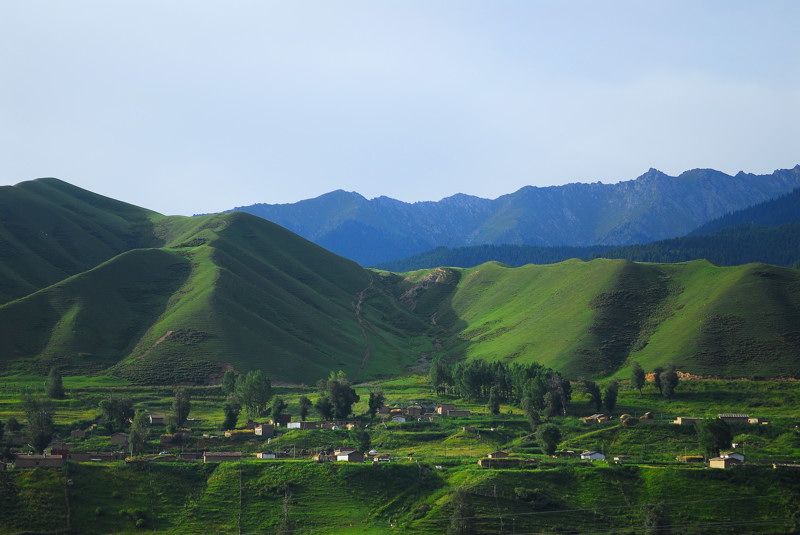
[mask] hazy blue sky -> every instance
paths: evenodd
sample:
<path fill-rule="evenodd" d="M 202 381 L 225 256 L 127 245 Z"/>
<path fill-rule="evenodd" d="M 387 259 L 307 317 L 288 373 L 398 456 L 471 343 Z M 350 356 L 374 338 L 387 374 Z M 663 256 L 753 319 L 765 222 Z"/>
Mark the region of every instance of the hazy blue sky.
<path fill-rule="evenodd" d="M 247 204 L 295 202 L 337 189 L 356 191 L 369 198 L 384 195 L 406 201 L 437 200 L 458 192 L 493 198 L 525 186 L 634 179 L 652 166 L 672 175 L 693 168 L 766 173 L 800 164 L 800 3 L 796 1 L 597 1 L 436 1 L 94 1 L 3 0 L 0 13 L 0 184 L 10 184 L 52 175 L 89 190 L 168 214 L 213 212 Z"/>

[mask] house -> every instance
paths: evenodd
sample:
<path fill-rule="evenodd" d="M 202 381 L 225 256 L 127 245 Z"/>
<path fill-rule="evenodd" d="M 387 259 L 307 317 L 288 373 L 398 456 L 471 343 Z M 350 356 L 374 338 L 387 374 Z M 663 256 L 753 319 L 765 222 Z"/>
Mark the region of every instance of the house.
<path fill-rule="evenodd" d="M 620 464 L 623 462 L 632 460 L 631 459 L 631 457 L 627 455 L 620 455 L 613 457 L 613 459 L 616 464 Z"/>
<path fill-rule="evenodd" d="M 287 429 L 298 429 L 302 430 L 315 429 L 322 427 L 322 422 L 316 421 L 300 421 L 296 422 L 290 422 L 286 424 Z"/>
<path fill-rule="evenodd" d="M 505 458 L 506 458 L 510 455 L 506 452 L 501 450 L 497 451 L 495 451 L 488 454 L 487 457 L 492 459 Z"/>
<path fill-rule="evenodd" d="M 129 436 L 128 434 L 121 432 L 117 432 L 110 435 L 109 440 L 110 444 L 113 445 L 125 446 L 128 444 Z"/>
<path fill-rule="evenodd" d="M 583 460 L 605 460 L 606 456 L 600 452 L 592 451 L 586 451 L 580 454 L 580 458 Z"/>
<path fill-rule="evenodd" d="M 166 422 L 166 416 L 163 414 L 149 414 L 150 424 L 153 425 L 164 425 Z"/>
<path fill-rule="evenodd" d="M 673 424 L 682 425 L 690 425 L 703 420 L 703 418 L 689 417 L 678 417 L 673 422 Z"/>
<path fill-rule="evenodd" d="M 275 426 L 271 424 L 259 424 L 254 427 L 254 434 L 257 436 L 261 436 L 271 438 L 275 436 Z M 297 423 L 302 423 L 301 421 Z"/>
<path fill-rule="evenodd" d="M 217 462 L 240 461 L 242 457 L 242 452 L 203 452 L 203 459 L 204 463 Z"/>
<path fill-rule="evenodd" d="M 273 425 L 278 426 L 284 425 L 285 426 L 289 423 L 291 422 L 291 418 L 292 418 L 291 414 L 282 414 L 278 415 L 277 419 L 272 419 L 271 421 Z"/>
<path fill-rule="evenodd" d="M 739 452 L 721 452 L 719 457 L 726 458 L 731 458 L 736 460 L 740 463 L 744 463 L 745 459 L 745 455 Z"/>
<path fill-rule="evenodd" d="M 280 455 L 276 452 L 268 451 L 263 451 L 261 452 L 257 452 L 255 455 L 257 459 L 267 460 L 270 459 L 278 459 Z"/>
<path fill-rule="evenodd" d="M 455 405 L 453 404 L 441 404 L 436 407 L 436 413 L 442 415 L 446 415 L 448 411 L 453 410 L 455 410 Z"/>
<path fill-rule="evenodd" d="M 337 450 L 334 454 L 336 458 L 336 461 L 350 462 L 359 463 L 363 463 L 365 459 L 364 454 L 355 450 Z"/>
<path fill-rule="evenodd" d="M 470 410 L 461 410 L 451 409 L 453 410 L 448 410 L 446 411 L 446 415 L 452 417 L 464 417 L 472 415 Z"/>
<path fill-rule="evenodd" d="M 14 464 L 17 469 L 38 468 L 63 468 L 65 460 L 63 456 L 59 455 L 48 455 L 20 455 L 15 458 Z"/>
<path fill-rule="evenodd" d="M 751 424 L 768 424 L 769 422 L 766 418 L 758 417 L 752 417 L 748 418 L 748 423 Z"/>
<path fill-rule="evenodd" d="M 718 414 L 718 418 L 723 420 L 729 423 L 748 423 L 749 419 L 750 419 L 749 415 L 745 414 Z"/>
<path fill-rule="evenodd" d="M 422 409 L 423 408 L 418 405 L 413 405 L 406 408 L 406 415 L 416 418 L 420 417 L 422 414 Z"/>
<path fill-rule="evenodd" d="M 393 416 L 391 419 L 392 422 L 397 423 L 406 423 L 407 419 L 403 416 Z"/>
<path fill-rule="evenodd" d="M 708 463 L 710 468 L 726 469 L 740 466 L 741 464 L 738 460 L 730 457 L 717 457 L 709 459 Z"/>

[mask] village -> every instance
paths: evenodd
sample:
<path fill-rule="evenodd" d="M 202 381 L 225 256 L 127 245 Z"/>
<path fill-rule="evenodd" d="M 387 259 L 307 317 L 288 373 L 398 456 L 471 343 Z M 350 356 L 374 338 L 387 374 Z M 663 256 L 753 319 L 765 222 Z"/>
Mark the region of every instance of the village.
<path fill-rule="evenodd" d="M 186 421 L 187 426 L 172 433 L 160 433 L 158 440 L 159 452 L 135 457 L 127 456 L 129 434 L 118 431 L 107 436 L 107 448 L 96 451 L 82 451 L 79 444 L 98 427 L 82 430 L 72 430 L 68 440 L 55 440 L 42 455 L 18 453 L 12 463 L 0 463 L 0 469 L 63 468 L 66 462 L 93 463 L 113 462 L 138 463 L 183 461 L 213 463 L 253 460 L 308 460 L 319 463 L 335 462 L 376 464 L 403 461 L 418 462 L 425 457 L 411 453 L 385 452 L 374 448 L 360 449 L 354 444 L 350 447 L 333 447 L 313 449 L 291 446 L 244 451 L 235 447 L 242 443 L 258 443 L 268 446 L 281 435 L 289 431 L 306 431 L 319 430 L 351 432 L 389 425 L 397 427 L 410 422 L 424 422 L 433 423 L 442 418 L 456 418 L 463 424 L 460 432 L 480 436 L 480 429 L 474 425 L 468 425 L 472 412 L 453 403 L 443 403 L 433 406 L 411 404 L 404 407 L 384 405 L 379 408 L 375 422 L 362 419 L 315 421 L 292 421 L 292 414 L 284 413 L 277 419 L 262 423 L 250 419 L 240 428 L 219 433 L 204 433 L 196 437 L 189 426 L 200 423 L 200 419 L 190 418 Z M 477 458 L 477 465 L 484 468 L 506 469 L 535 468 L 543 463 L 582 461 L 593 463 L 629 464 L 638 462 L 634 455 L 626 454 L 611 455 L 591 449 L 579 451 L 567 448 L 556 451 L 549 459 L 543 460 L 541 456 L 514 452 L 514 447 L 489 451 Z M 678 417 L 673 420 L 656 420 L 652 412 L 647 412 L 637 418 L 625 413 L 616 418 L 610 414 L 598 413 L 578 419 L 587 426 L 620 425 L 624 427 L 654 425 L 691 426 L 705 419 L 694 417 Z M 700 466 L 716 469 L 730 469 L 744 466 L 746 457 L 735 441 L 731 451 L 721 451 L 718 456 L 707 458 L 702 455 L 677 455 L 673 464 Z M 768 419 L 741 414 L 720 414 L 717 419 L 736 425 L 768 425 Z M 147 416 L 153 430 L 163 429 L 169 418 L 164 414 L 152 413 Z M 771 461 L 773 468 L 800 468 L 800 464 L 787 461 Z M 22 446 L 25 437 L 10 435 L 11 442 Z M 473 462 L 471 456 L 459 459 L 463 462 Z"/>

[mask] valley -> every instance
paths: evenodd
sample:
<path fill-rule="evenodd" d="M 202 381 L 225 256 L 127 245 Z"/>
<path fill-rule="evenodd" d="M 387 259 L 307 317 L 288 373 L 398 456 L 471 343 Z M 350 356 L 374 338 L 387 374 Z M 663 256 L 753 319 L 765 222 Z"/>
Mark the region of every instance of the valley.
<path fill-rule="evenodd" d="M 697 254 L 681 262 L 644 262 L 623 258 L 566 259 L 514 267 L 492 260 L 465 267 L 440 266 L 402 271 L 367 269 L 267 220 L 242 212 L 190 217 L 167 216 L 88 192 L 55 179 L 42 179 L 0 189 L 0 444 L 0 533 L 210 533 L 787 533 L 800 529 L 800 433 L 800 271 L 760 261 L 722 267 Z M 694 173 L 683 181 L 724 180 L 720 175 Z M 773 182 L 793 181 L 798 169 L 773 176 Z M 643 182 L 664 185 L 665 178 L 652 172 Z M 43 449 L 56 457 L 34 457 Z"/>

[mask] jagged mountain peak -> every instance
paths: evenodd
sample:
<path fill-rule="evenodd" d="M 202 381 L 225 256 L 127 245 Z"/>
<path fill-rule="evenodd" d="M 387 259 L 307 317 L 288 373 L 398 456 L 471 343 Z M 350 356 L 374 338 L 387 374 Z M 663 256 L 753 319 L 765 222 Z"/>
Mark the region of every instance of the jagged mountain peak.
<path fill-rule="evenodd" d="M 338 191 L 310 200 L 287 205 L 256 205 L 238 208 L 275 222 L 335 252 L 368 266 L 411 256 L 440 246 L 455 247 L 491 244 L 582 246 L 595 245 L 628 245 L 681 236 L 714 218 L 778 196 L 800 186 L 800 173 L 794 170 L 780 170 L 770 175 L 739 175 L 733 177 L 711 169 L 693 169 L 672 177 L 656 169 L 651 169 L 634 180 L 608 184 L 597 182 L 544 187 L 526 186 L 491 200 L 460 193 L 439 200 L 408 203 L 383 197 L 368 200 L 353 192 Z"/>

